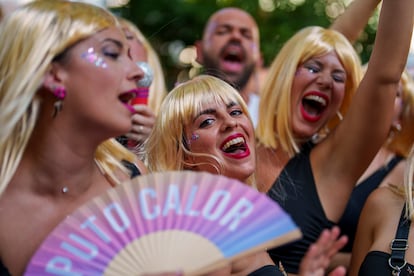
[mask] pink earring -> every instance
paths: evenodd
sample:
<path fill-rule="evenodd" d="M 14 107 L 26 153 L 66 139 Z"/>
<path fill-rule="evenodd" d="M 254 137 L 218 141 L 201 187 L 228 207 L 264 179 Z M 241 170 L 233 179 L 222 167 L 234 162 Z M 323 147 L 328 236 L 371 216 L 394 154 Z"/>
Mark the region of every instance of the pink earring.
<path fill-rule="evenodd" d="M 52 117 L 55 118 L 59 112 L 63 109 L 63 101 L 66 95 L 66 91 L 64 87 L 56 87 L 52 89 L 53 96 L 54 95 L 55 95 L 57 99 L 54 104 L 54 111 Z"/>
<path fill-rule="evenodd" d="M 192 134 L 191 136 L 191 140 L 194 141 L 199 139 L 199 135 L 197 134 Z"/>
<path fill-rule="evenodd" d="M 59 100 L 63 100 L 64 99 L 66 95 L 66 91 L 64 87 L 55 87 L 52 92 Z"/>

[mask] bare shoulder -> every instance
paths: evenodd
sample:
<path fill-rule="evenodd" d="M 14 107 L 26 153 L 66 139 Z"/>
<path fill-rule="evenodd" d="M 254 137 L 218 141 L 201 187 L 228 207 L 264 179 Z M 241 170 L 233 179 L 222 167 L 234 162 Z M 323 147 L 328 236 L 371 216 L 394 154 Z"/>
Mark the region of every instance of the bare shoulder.
<path fill-rule="evenodd" d="M 380 187 L 372 192 L 368 198 L 365 204 L 363 209 L 363 213 L 361 217 L 366 220 L 370 220 L 375 229 L 383 229 L 379 231 L 382 231 L 389 228 L 393 233 L 394 229 L 392 225 L 397 223 L 404 203 L 404 198 L 400 195 L 399 195 L 389 187 Z"/>
<path fill-rule="evenodd" d="M 366 202 L 364 207 L 365 209 L 376 210 L 385 210 L 383 211 L 389 210 L 394 211 L 395 208 L 399 208 L 405 199 L 400 195 L 398 195 L 391 187 L 385 186 L 387 187 L 381 187 L 374 190 L 369 196 Z"/>
<path fill-rule="evenodd" d="M 408 160 L 404 159 L 400 161 L 384 179 L 380 186 L 384 187 L 392 185 L 402 187 L 404 183 L 404 176 L 406 168 L 407 161 Z"/>

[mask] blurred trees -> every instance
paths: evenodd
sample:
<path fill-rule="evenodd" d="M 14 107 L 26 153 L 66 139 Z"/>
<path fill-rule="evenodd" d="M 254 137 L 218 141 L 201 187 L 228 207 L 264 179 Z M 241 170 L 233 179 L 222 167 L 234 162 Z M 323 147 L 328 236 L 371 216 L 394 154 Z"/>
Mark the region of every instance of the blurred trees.
<path fill-rule="evenodd" d="M 316 25 L 327 27 L 345 8 L 353 0 L 227 0 L 131 0 L 127 6 L 114 11 L 120 15 L 129 19 L 136 24 L 147 37 L 159 54 L 163 63 L 167 77 L 167 83 L 170 89 L 182 70 L 188 70 L 190 65 L 180 63 L 178 56 L 184 48 L 190 46 L 201 37 L 205 23 L 211 14 L 222 7 L 233 6 L 239 7 L 247 11 L 256 19 L 259 26 L 261 39 L 261 50 L 263 54 L 265 65 L 268 65 L 286 40 L 294 33 L 305 26 Z M 376 29 L 376 17 L 375 15 L 355 46 L 363 62 L 367 61 L 371 51 Z"/>

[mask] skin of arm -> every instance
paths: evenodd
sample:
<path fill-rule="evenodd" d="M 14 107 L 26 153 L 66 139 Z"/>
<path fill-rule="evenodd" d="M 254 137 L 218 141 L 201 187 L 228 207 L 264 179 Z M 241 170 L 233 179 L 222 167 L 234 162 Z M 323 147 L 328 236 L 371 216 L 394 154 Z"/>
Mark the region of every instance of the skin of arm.
<path fill-rule="evenodd" d="M 328 218 L 332 221 L 338 221 L 356 182 L 368 166 L 387 137 L 393 114 L 393 106 L 399 82 L 405 65 L 410 44 L 413 22 L 414 1 L 409 0 L 387 1 L 383 2 L 376 40 L 367 71 L 357 90 L 347 115 L 342 122 L 321 144 L 317 145 L 311 153 L 311 163 L 314 173 L 315 181 L 322 204 Z"/>
<path fill-rule="evenodd" d="M 335 30 L 341 33 L 352 43 L 356 41 L 367 24 L 369 19 L 378 5 L 381 0 L 354 0 L 346 9 L 344 13 L 339 16 L 332 24 L 330 28 Z"/>
<path fill-rule="evenodd" d="M 374 191 L 369 197 L 361 213 L 360 220 L 364 222 L 362 227 L 358 227 L 355 240 L 353 247 L 353 253 L 351 256 L 351 264 L 349 270 L 349 275 L 358 275 L 359 268 L 362 263 L 372 244 L 374 239 L 374 229 L 373 225 L 376 218 L 375 214 L 379 213 L 378 212 L 378 205 L 375 200 L 377 192 L 378 191 Z"/>
<path fill-rule="evenodd" d="M 404 204 L 404 197 L 398 194 L 389 187 L 380 187 L 370 194 L 361 214 L 352 253 L 349 275 L 352 276 L 357 276 L 359 272 L 360 267 L 364 260 L 369 251 L 378 251 L 390 253 L 389 243 L 395 236 L 396 229 L 398 226 L 399 216 Z"/>

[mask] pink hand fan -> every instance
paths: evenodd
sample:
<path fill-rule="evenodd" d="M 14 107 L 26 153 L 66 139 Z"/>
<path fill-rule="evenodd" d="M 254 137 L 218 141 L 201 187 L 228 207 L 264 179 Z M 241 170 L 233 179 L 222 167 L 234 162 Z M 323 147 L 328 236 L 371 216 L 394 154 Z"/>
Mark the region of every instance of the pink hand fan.
<path fill-rule="evenodd" d="M 182 171 L 151 174 L 135 178 L 93 199 L 63 220 L 45 240 L 31 260 L 24 275 L 136 275 L 181 270 L 187 275 L 198 275 L 209 272 L 245 255 L 286 243 L 300 238 L 301 233 L 288 215 L 273 201 L 265 195 L 236 180 L 203 172 Z"/>

